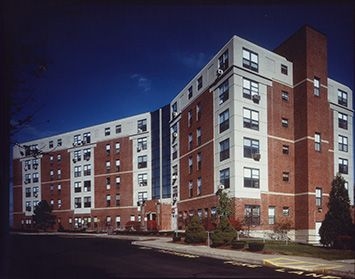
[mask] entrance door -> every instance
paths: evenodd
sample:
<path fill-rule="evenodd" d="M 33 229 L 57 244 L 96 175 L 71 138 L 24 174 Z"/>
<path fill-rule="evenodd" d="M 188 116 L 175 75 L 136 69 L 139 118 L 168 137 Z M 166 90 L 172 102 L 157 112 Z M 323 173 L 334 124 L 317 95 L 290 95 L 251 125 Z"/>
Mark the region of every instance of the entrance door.
<path fill-rule="evenodd" d="M 315 225 L 315 232 L 316 234 L 315 239 L 316 243 L 320 243 L 320 239 L 319 230 L 322 224 L 322 222 L 316 222 Z"/>

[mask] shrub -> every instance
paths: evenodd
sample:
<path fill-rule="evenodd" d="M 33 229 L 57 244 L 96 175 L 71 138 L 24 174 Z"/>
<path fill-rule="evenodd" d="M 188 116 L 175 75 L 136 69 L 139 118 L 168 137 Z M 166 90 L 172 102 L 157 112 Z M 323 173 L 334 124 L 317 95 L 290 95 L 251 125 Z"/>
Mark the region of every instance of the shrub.
<path fill-rule="evenodd" d="M 334 248 L 339 249 L 348 249 L 348 250 L 352 249 L 354 245 L 353 244 L 352 237 L 347 235 L 338 235 L 334 243 Z"/>
<path fill-rule="evenodd" d="M 181 235 L 177 234 L 174 234 L 173 237 L 173 242 L 177 242 L 181 241 Z"/>
<path fill-rule="evenodd" d="M 190 243 L 201 243 L 206 242 L 207 238 L 207 233 L 204 228 L 199 222 L 199 220 L 197 216 L 193 216 L 185 231 L 185 242 Z"/>
<path fill-rule="evenodd" d="M 245 241 L 241 241 L 234 239 L 233 239 L 231 243 L 233 249 L 237 249 L 239 250 L 244 248 L 246 244 L 246 242 Z"/>
<path fill-rule="evenodd" d="M 264 243 L 260 242 L 249 242 L 248 245 L 248 250 L 252 251 L 253 252 L 259 251 L 263 250 L 264 246 Z"/>
<path fill-rule="evenodd" d="M 128 231 L 141 231 L 141 222 L 137 221 L 128 221 L 125 226 L 125 229 Z"/>
<path fill-rule="evenodd" d="M 232 240 L 236 238 L 236 232 L 229 222 L 228 218 L 224 217 L 221 217 L 220 221 L 217 227 L 217 228 L 211 236 L 212 242 L 217 244 L 218 243 L 222 243 L 226 245 L 227 245 L 231 244 Z"/>

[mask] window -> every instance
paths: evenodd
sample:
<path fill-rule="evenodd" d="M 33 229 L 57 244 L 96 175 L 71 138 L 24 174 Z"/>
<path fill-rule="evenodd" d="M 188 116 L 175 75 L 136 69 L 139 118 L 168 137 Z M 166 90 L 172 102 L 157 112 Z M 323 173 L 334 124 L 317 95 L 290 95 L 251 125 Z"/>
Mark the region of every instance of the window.
<path fill-rule="evenodd" d="M 74 166 L 74 177 L 80 177 L 81 175 L 81 166 Z"/>
<path fill-rule="evenodd" d="M 58 208 L 61 208 L 62 204 L 62 200 L 60 199 L 58 199 Z M 58 217 L 58 223 L 60 223 L 60 219 Z"/>
<path fill-rule="evenodd" d="M 110 127 L 106 127 L 104 131 L 105 135 L 105 136 L 109 136 L 110 134 Z"/>
<path fill-rule="evenodd" d="M 321 137 L 320 133 L 315 133 L 314 138 L 315 147 L 315 151 L 316 151 L 320 152 L 321 150 Z"/>
<path fill-rule="evenodd" d="M 138 138 L 137 143 L 137 150 L 138 152 L 142 150 L 146 150 L 147 148 L 147 138 L 145 137 L 143 138 Z"/>
<path fill-rule="evenodd" d="M 83 140 L 85 144 L 86 142 L 86 144 L 91 142 L 91 133 L 89 132 L 87 132 L 83 134 Z"/>
<path fill-rule="evenodd" d="M 193 169 L 193 160 L 191 155 L 188 159 L 189 173 L 190 175 L 192 173 Z"/>
<path fill-rule="evenodd" d="M 25 197 L 31 197 L 31 188 L 30 187 L 26 187 L 25 190 Z"/>
<path fill-rule="evenodd" d="M 143 155 L 145 156 L 139 156 L 138 159 L 138 166 L 139 170 L 141 168 L 146 168 L 147 166 L 147 155 Z"/>
<path fill-rule="evenodd" d="M 228 79 L 222 83 L 218 88 L 219 100 L 219 104 L 223 104 L 225 102 L 229 99 L 229 83 Z"/>
<path fill-rule="evenodd" d="M 148 184 L 148 177 L 147 173 L 141 173 L 143 174 L 138 174 L 138 183 L 140 187 L 145 186 L 149 185 Z"/>
<path fill-rule="evenodd" d="M 91 149 L 89 148 L 87 148 L 83 150 L 83 157 L 85 161 L 86 159 L 86 161 L 90 160 L 91 153 Z"/>
<path fill-rule="evenodd" d="M 108 191 L 111 187 L 111 178 L 110 177 L 106 177 L 106 188 Z"/>
<path fill-rule="evenodd" d="M 189 133 L 188 138 L 188 150 L 192 150 L 193 146 L 193 138 L 192 133 Z"/>
<path fill-rule="evenodd" d="M 348 152 L 348 138 L 344 136 L 340 135 L 338 135 L 338 147 L 339 151 Z"/>
<path fill-rule="evenodd" d="M 26 205 L 25 208 L 26 206 L 26 211 L 29 212 L 32 210 L 31 203 L 31 201 L 26 201 Z"/>
<path fill-rule="evenodd" d="M 258 54 L 249 50 L 245 49 L 243 49 L 243 67 L 257 72 L 258 70 Z"/>
<path fill-rule="evenodd" d="M 226 189 L 230 188 L 230 170 L 231 169 L 228 168 L 220 170 L 220 174 L 219 172 L 220 178 L 220 184 L 224 186 L 225 190 Z"/>
<path fill-rule="evenodd" d="M 197 182 L 197 195 L 201 195 L 202 191 L 202 178 L 200 177 L 198 177 Z"/>
<path fill-rule="evenodd" d="M 199 121 L 201 118 L 201 106 L 199 102 L 196 106 L 196 121 Z"/>
<path fill-rule="evenodd" d="M 175 144 L 174 146 L 173 144 L 172 151 L 172 156 L 173 160 L 177 158 L 177 144 Z"/>
<path fill-rule="evenodd" d="M 281 73 L 287 75 L 288 75 L 288 67 L 285 65 L 281 64 Z"/>
<path fill-rule="evenodd" d="M 58 154 L 57 157 L 57 161 L 60 162 L 61 160 L 61 154 Z"/>
<path fill-rule="evenodd" d="M 259 188 L 260 173 L 259 169 L 251 168 L 244 168 L 244 187 L 249 188 Z"/>
<path fill-rule="evenodd" d="M 146 191 L 142 191 L 144 192 L 138 192 L 138 201 L 146 201 L 148 199 L 148 195 Z"/>
<path fill-rule="evenodd" d="M 268 209 L 268 224 L 271 225 L 275 224 L 275 208 L 274 206 L 270 206 Z"/>
<path fill-rule="evenodd" d="M 115 202 L 116 207 L 117 206 L 120 206 L 120 194 L 116 194 L 115 199 L 116 204 Z"/>
<path fill-rule="evenodd" d="M 79 181 L 75 182 L 74 183 L 74 192 L 77 193 L 81 192 L 81 182 Z"/>
<path fill-rule="evenodd" d="M 289 93 L 286 91 L 281 91 L 281 99 L 286 102 L 290 101 L 289 100 Z"/>
<path fill-rule="evenodd" d="M 188 189 L 189 197 L 190 199 L 193 195 L 193 182 L 190 180 L 188 184 Z"/>
<path fill-rule="evenodd" d="M 116 227 L 119 228 L 121 223 L 121 221 L 120 216 L 116 216 Z"/>
<path fill-rule="evenodd" d="M 57 178 L 58 180 L 61 179 L 61 169 L 58 169 L 57 172 Z"/>
<path fill-rule="evenodd" d="M 188 99 L 191 99 L 193 95 L 193 90 L 191 85 L 188 89 Z"/>
<path fill-rule="evenodd" d="M 347 130 L 348 128 L 348 116 L 345 114 L 338 112 L 338 125 L 339 127 Z"/>
<path fill-rule="evenodd" d="M 221 133 L 226 130 L 229 129 L 229 111 L 228 109 L 219 114 L 219 132 Z"/>
<path fill-rule="evenodd" d="M 84 192 L 90 192 L 91 190 L 91 181 L 90 180 L 86 180 L 85 182 L 84 180 Z"/>
<path fill-rule="evenodd" d="M 83 167 L 84 176 L 92 175 L 91 174 L 91 165 L 89 164 L 85 165 Z"/>
<path fill-rule="evenodd" d="M 141 119 L 143 120 L 139 120 L 138 119 L 137 124 L 138 133 L 147 131 L 147 120 L 145 119 Z"/>
<path fill-rule="evenodd" d="M 73 163 L 75 163 L 79 161 L 81 161 L 81 150 L 76 150 L 75 152 L 74 150 L 73 157 Z"/>
<path fill-rule="evenodd" d="M 190 111 L 192 110 L 188 111 L 188 127 L 190 127 L 192 123 L 192 111 Z"/>
<path fill-rule="evenodd" d="M 348 161 L 347 159 L 339 158 L 338 160 L 339 172 L 343 174 L 348 174 Z"/>
<path fill-rule="evenodd" d="M 119 187 L 120 185 L 120 176 L 117 176 L 116 179 L 116 187 Z"/>
<path fill-rule="evenodd" d="M 220 142 L 220 161 L 222 161 L 229 158 L 229 138 Z"/>
<path fill-rule="evenodd" d="M 74 135 L 73 144 L 73 146 L 76 146 L 81 144 L 81 136 L 79 133 L 78 135 Z"/>
<path fill-rule="evenodd" d="M 110 161 L 106 161 L 105 166 L 106 164 L 106 173 L 110 172 Z"/>
<path fill-rule="evenodd" d="M 320 96 L 320 79 L 315 77 L 313 82 L 314 84 L 314 95 L 316 96 Z"/>
<path fill-rule="evenodd" d="M 53 180 L 54 172 L 53 170 L 50 170 L 50 180 Z M 28 183 L 32 182 L 31 181 L 30 179 Z M 79 172 L 79 177 L 81 175 Z M 75 172 L 74 175 L 75 177 Z M 75 171 L 75 168 L 74 169 Z M 27 177 L 27 174 L 26 175 Z"/>
<path fill-rule="evenodd" d="M 287 128 L 289 124 L 288 121 L 288 119 L 287 118 L 283 118 L 282 117 L 281 122 L 282 127 L 283 127 Z"/>
<path fill-rule="evenodd" d="M 202 137 L 201 128 L 199 128 L 201 127 L 197 128 L 196 133 L 196 137 L 197 145 L 200 146 L 202 141 Z"/>
<path fill-rule="evenodd" d="M 282 153 L 286 155 L 290 154 L 289 153 L 289 146 L 287 145 L 283 145 L 282 148 Z"/>
<path fill-rule="evenodd" d="M 257 82 L 247 79 L 243 78 L 243 97 L 248 99 L 252 99 L 255 100 L 259 98 L 259 85 Z"/>
<path fill-rule="evenodd" d="M 341 91 L 343 90 L 338 90 L 338 104 L 344 106 L 346 106 L 347 108 L 348 102 L 348 96 L 347 92 Z"/>
<path fill-rule="evenodd" d="M 50 141 L 49 142 L 49 148 L 53 148 L 54 144 L 53 145 L 53 140 L 52 140 Z"/>
<path fill-rule="evenodd" d="M 284 182 L 288 182 L 289 180 L 289 172 L 283 172 L 282 177 L 282 178 Z"/>
<path fill-rule="evenodd" d="M 243 109 L 243 127 L 255 130 L 259 130 L 259 112 L 250 109 L 244 108 Z"/>
<path fill-rule="evenodd" d="M 224 71 L 228 68 L 229 64 L 228 59 L 229 61 L 228 48 L 218 59 L 218 69 L 220 69 Z"/>
<path fill-rule="evenodd" d="M 110 207 L 111 203 L 111 198 L 110 194 L 107 194 L 106 197 L 106 207 Z"/>
<path fill-rule="evenodd" d="M 37 186 L 35 187 L 33 187 L 33 196 L 36 198 L 38 198 L 39 192 L 39 187 Z"/>
<path fill-rule="evenodd" d="M 57 146 L 62 146 L 62 139 L 58 139 L 57 142 Z"/>
<path fill-rule="evenodd" d="M 116 154 L 120 152 L 120 142 L 116 142 L 115 145 L 115 152 Z"/>
<path fill-rule="evenodd" d="M 255 226 L 260 225 L 260 206 L 256 205 L 245 205 L 245 210 L 244 214 L 245 218 L 245 223 L 248 225 Z"/>
<path fill-rule="evenodd" d="M 116 134 L 118 134 L 122 132 L 122 126 L 119 124 L 115 126 L 115 130 Z"/>
<path fill-rule="evenodd" d="M 81 208 L 82 204 L 82 200 L 81 197 L 78 197 L 74 198 L 74 204 L 75 208 Z"/>
<path fill-rule="evenodd" d="M 119 159 L 115 160 L 116 173 L 117 172 L 121 171 L 120 170 L 120 160 Z"/>
<path fill-rule="evenodd" d="M 248 138 L 244 138 L 244 157 L 247 158 L 255 158 L 259 155 L 258 154 L 260 155 L 259 146 L 259 140 Z"/>
<path fill-rule="evenodd" d="M 84 208 L 90 208 L 91 206 L 91 197 L 90 196 L 88 197 L 84 197 Z"/>
<path fill-rule="evenodd" d="M 289 207 L 284 206 L 282 209 L 282 215 L 285 216 L 289 216 L 290 215 L 290 211 Z"/>
<path fill-rule="evenodd" d="M 315 191 L 316 203 L 316 205 L 317 207 L 321 207 L 322 205 L 322 188 L 317 187 Z"/>
<path fill-rule="evenodd" d="M 31 168 L 31 160 L 26 160 L 25 163 L 24 167 L 25 171 L 32 169 Z"/>
<path fill-rule="evenodd" d="M 174 118 L 178 115 L 177 106 L 177 102 L 174 102 L 171 107 L 172 114 L 172 118 Z"/>
<path fill-rule="evenodd" d="M 106 144 L 106 155 L 109 156 L 110 154 L 111 147 L 110 144 Z"/>
<path fill-rule="evenodd" d="M 200 152 L 198 153 L 197 154 L 197 170 L 201 170 L 202 164 L 202 159 L 201 152 Z"/>
<path fill-rule="evenodd" d="M 200 76 L 197 80 L 197 87 L 199 91 L 201 89 L 203 85 L 202 80 L 202 76 Z"/>
<path fill-rule="evenodd" d="M 38 183 L 39 181 L 39 173 L 33 173 L 32 175 L 32 179 L 33 183 Z"/>

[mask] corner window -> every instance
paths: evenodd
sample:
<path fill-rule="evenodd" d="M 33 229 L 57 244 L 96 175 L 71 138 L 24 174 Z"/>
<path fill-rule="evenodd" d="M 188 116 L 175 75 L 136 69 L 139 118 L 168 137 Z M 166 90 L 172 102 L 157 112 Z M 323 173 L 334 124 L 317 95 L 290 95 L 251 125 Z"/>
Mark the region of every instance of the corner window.
<path fill-rule="evenodd" d="M 288 124 L 288 119 L 286 118 L 282 118 L 281 123 L 282 126 L 286 128 L 288 127 L 289 123 Z"/>
<path fill-rule="evenodd" d="M 147 120 L 145 119 L 141 119 L 143 120 L 138 120 L 137 123 L 137 127 L 138 133 L 147 131 Z"/>
<path fill-rule="evenodd" d="M 245 108 L 243 110 L 243 127 L 255 130 L 259 130 L 259 113 L 260 112 Z"/>
<path fill-rule="evenodd" d="M 253 158 L 256 160 L 257 158 L 255 157 L 260 156 L 259 145 L 259 140 L 254 139 L 250 138 L 244 138 L 243 142 L 244 148 L 244 157 L 247 158 Z"/>
<path fill-rule="evenodd" d="M 286 91 L 281 91 L 281 97 L 283 101 L 288 102 L 289 100 L 289 93 Z"/>
<path fill-rule="evenodd" d="M 106 127 L 104 131 L 105 132 L 105 136 L 109 136 L 110 134 L 110 128 L 108 127 Z"/>
<path fill-rule="evenodd" d="M 219 133 L 221 133 L 228 129 L 229 129 L 229 111 L 228 109 L 219 114 Z"/>
<path fill-rule="evenodd" d="M 288 67 L 285 65 L 281 64 L 281 73 L 285 75 L 288 75 Z"/>
<path fill-rule="evenodd" d="M 314 85 L 314 95 L 316 96 L 320 96 L 320 79 L 315 77 L 314 78 L 314 83 L 313 81 Z"/>
<path fill-rule="evenodd" d="M 251 168 L 244 168 L 244 187 L 249 188 L 259 188 L 260 173 L 259 169 Z"/>
<path fill-rule="evenodd" d="M 338 104 L 343 106 L 347 107 L 348 103 L 348 96 L 347 92 L 341 91 L 343 90 L 338 90 Z"/>
<path fill-rule="evenodd" d="M 259 91 L 259 85 L 257 82 L 247 79 L 243 78 L 243 97 L 248 99 L 252 99 L 254 102 L 258 102 L 260 98 Z"/>
<path fill-rule="evenodd" d="M 228 168 L 220 170 L 220 184 L 223 185 L 225 189 L 231 188 L 230 187 L 230 170 L 231 169 Z"/>
<path fill-rule="evenodd" d="M 117 134 L 121 133 L 122 129 L 121 125 L 119 124 L 120 125 L 116 125 L 115 130 L 116 134 Z"/>
<path fill-rule="evenodd" d="M 348 116 L 345 114 L 338 112 L 338 127 L 342 128 L 347 130 L 348 128 Z"/>
<path fill-rule="evenodd" d="M 220 69 L 224 71 L 228 68 L 229 64 L 228 49 L 218 58 L 218 69 Z"/>
<path fill-rule="evenodd" d="M 247 225 L 251 226 L 255 226 L 260 225 L 260 206 L 258 205 L 245 205 L 244 220 Z"/>
<path fill-rule="evenodd" d="M 191 85 L 188 89 L 188 99 L 191 99 L 193 95 L 193 90 Z"/>
<path fill-rule="evenodd" d="M 138 159 L 138 166 L 139 170 L 141 168 L 146 168 L 147 166 L 147 155 L 143 155 L 145 156 L 139 156 Z"/>
<path fill-rule="evenodd" d="M 227 139 L 220 142 L 220 161 L 222 161 L 229 158 L 229 139 Z"/>
<path fill-rule="evenodd" d="M 348 152 L 348 138 L 344 136 L 340 135 L 338 135 L 338 147 L 339 151 Z"/>
<path fill-rule="evenodd" d="M 348 160 L 346 159 L 340 158 L 339 157 L 338 162 L 339 173 L 346 174 L 348 174 Z"/>
<path fill-rule="evenodd" d="M 202 76 L 200 76 L 197 81 L 197 87 L 199 91 L 202 87 L 203 85 L 203 83 Z"/>
<path fill-rule="evenodd" d="M 228 78 L 226 81 L 221 84 L 218 88 L 219 100 L 219 104 L 222 104 L 229 99 L 229 83 Z"/>
<path fill-rule="evenodd" d="M 314 138 L 315 147 L 315 151 L 316 151 L 320 152 L 321 150 L 321 134 L 319 133 L 315 133 Z"/>

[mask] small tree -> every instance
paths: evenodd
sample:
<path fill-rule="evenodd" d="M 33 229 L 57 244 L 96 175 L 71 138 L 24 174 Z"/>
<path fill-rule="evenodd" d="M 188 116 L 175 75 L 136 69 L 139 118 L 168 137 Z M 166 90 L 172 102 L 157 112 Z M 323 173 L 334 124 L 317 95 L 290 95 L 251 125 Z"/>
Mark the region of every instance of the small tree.
<path fill-rule="evenodd" d="M 33 221 L 34 219 L 35 225 L 38 229 L 42 229 L 46 231 L 49 228 L 53 228 L 55 221 L 56 216 L 52 214 L 52 209 L 51 207 L 46 200 L 41 200 L 37 205 L 34 210 Z"/>
<path fill-rule="evenodd" d="M 207 238 L 207 233 L 204 228 L 202 224 L 201 225 L 198 218 L 195 214 L 192 218 L 185 231 L 185 242 L 190 243 L 201 243 L 206 242 Z"/>
<path fill-rule="evenodd" d="M 350 213 L 350 202 L 347 190 L 345 188 L 345 180 L 341 175 L 337 175 L 333 180 L 332 184 L 332 188 L 330 194 L 329 193 L 328 211 L 325 216 L 325 218 L 319 230 L 320 238 L 321 236 L 320 243 L 324 245 L 324 246 L 335 247 L 336 242 L 339 237 L 352 236 L 352 221 Z"/>

